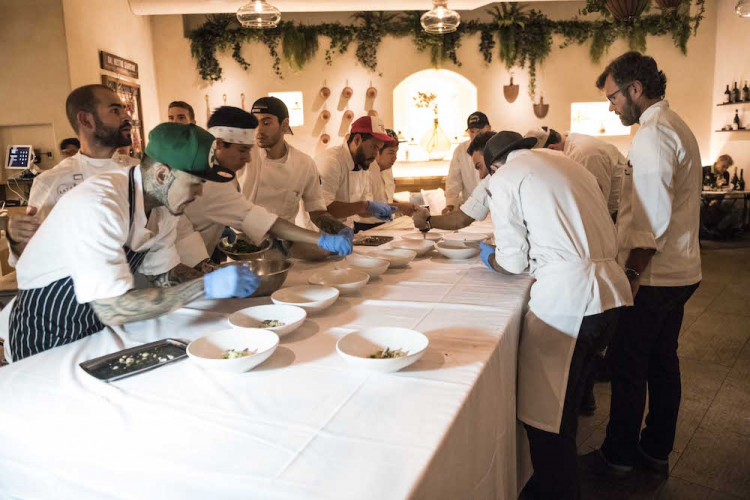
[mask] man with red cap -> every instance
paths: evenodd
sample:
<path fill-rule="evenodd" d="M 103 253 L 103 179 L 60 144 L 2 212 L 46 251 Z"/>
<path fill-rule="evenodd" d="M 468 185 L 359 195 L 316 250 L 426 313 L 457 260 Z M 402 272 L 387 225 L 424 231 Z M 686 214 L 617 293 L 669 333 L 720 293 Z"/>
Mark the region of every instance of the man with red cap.
<path fill-rule="evenodd" d="M 390 144 L 395 141 L 387 134 L 382 121 L 376 117 L 365 116 L 358 119 L 353 123 L 347 141 L 340 146 L 326 150 L 316 157 L 315 161 L 320 177 L 323 196 L 329 213 L 340 219 L 345 219 L 348 225 L 353 225 L 353 216 L 360 215 L 364 217 L 374 216 L 381 220 L 392 220 L 392 214 L 397 208 L 386 203 L 373 201 L 367 170 L 384 144 Z"/>

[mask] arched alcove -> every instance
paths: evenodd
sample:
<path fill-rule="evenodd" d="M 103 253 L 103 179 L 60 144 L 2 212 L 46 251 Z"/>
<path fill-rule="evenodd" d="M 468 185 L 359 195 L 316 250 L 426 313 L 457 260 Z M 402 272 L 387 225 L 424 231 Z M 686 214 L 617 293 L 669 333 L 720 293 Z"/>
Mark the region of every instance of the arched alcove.
<path fill-rule="evenodd" d="M 400 132 L 410 145 L 400 150 L 399 156 L 402 161 L 406 159 L 406 151 L 409 150 L 409 161 L 423 161 L 428 159 L 427 152 L 419 147 L 420 139 L 433 128 L 435 115 L 432 109 L 417 107 L 418 93 L 434 94 L 437 105 L 437 116 L 440 128 L 449 136 L 454 145 L 465 140 L 466 120 L 469 114 L 477 109 L 477 89 L 473 83 L 458 73 L 443 69 L 438 70 L 430 69 L 415 73 L 402 80 L 393 91 L 393 118 L 395 130 Z M 450 157 L 448 152 L 446 158 Z"/>

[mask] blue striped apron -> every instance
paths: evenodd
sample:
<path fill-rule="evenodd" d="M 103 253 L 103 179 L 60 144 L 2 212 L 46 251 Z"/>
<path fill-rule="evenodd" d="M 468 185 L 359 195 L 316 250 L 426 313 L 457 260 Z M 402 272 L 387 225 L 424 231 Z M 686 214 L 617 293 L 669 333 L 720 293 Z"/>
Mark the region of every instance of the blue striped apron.
<path fill-rule="evenodd" d="M 76 299 L 72 277 L 67 277 L 56 281 L 44 287 L 19 291 L 10 316 L 8 341 L 13 362 L 54 347 L 70 343 L 102 330 L 106 327 L 98 318 L 90 304 L 80 304 Z M 123 246 L 131 273 L 135 274 L 148 252 L 135 252 Z M 129 171 L 129 229 L 132 225 L 135 209 L 135 193 L 134 166 Z"/>

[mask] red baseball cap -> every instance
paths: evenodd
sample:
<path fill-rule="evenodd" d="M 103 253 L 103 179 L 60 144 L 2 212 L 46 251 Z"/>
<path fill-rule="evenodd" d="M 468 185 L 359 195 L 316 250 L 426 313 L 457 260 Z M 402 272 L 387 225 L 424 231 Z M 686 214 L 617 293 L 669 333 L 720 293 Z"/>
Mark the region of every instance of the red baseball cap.
<path fill-rule="evenodd" d="M 362 116 L 352 123 L 350 134 L 363 133 L 370 134 L 387 144 L 395 144 L 397 142 L 387 134 L 383 121 L 379 117 L 366 116 Z"/>

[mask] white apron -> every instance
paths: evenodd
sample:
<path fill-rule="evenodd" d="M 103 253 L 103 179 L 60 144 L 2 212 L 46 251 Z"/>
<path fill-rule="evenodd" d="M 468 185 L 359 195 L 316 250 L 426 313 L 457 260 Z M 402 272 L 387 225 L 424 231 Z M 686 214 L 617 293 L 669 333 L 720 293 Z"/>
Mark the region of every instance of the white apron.
<path fill-rule="evenodd" d="M 584 316 L 599 313 L 587 311 L 595 298 L 612 293 L 607 286 L 601 286 L 600 282 L 617 282 L 626 279 L 614 258 L 556 262 L 533 270 L 532 275 L 537 279 L 531 289 L 531 296 L 521 335 L 518 359 L 517 418 L 523 422 L 539 429 L 555 433 L 559 432 L 567 386 L 570 366 L 577 338 Z M 601 303 L 608 303 L 607 297 L 601 297 Z"/>

